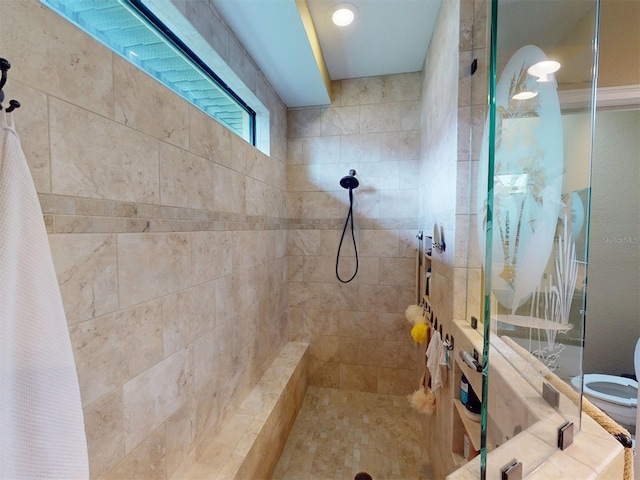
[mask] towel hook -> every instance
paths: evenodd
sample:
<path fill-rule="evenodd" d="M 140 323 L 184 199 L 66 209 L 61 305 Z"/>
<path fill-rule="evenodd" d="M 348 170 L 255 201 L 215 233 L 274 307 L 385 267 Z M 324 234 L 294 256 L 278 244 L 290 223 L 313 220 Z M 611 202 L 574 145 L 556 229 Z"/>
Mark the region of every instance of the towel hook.
<path fill-rule="evenodd" d="M 6 83 L 7 79 L 7 71 L 12 67 L 9 61 L 3 58 L 0 58 L 0 69 L 1 73 L 0 80 L 0 111 L 2 108 L 2 103 L 4 100 L 4 95 L 3 88 Z M 20 107 L 20 103 L 16 100 L 12 100 L 9 102 L 9 106 L 6 110 L 8 113 Z"/>

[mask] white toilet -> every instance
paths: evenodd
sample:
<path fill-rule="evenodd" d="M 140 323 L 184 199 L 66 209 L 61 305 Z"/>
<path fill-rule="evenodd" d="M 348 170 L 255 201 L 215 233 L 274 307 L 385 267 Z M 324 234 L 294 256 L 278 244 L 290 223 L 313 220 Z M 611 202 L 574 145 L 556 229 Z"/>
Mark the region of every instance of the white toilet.
<path fill-rule="evenodd" d="M 600 374 L 584 374 L 583 395 L 607 414 L 614 420 L 633 434 L 636 429 L 638 398 L 638 382 L 630 378 Z M 636 345 L 634 359 L 636 378 L 639 378 L 640 368 L 640 338 Z M 571 382 L 575 389 L 580 390 L 581 377 L 574 377 Z"/>

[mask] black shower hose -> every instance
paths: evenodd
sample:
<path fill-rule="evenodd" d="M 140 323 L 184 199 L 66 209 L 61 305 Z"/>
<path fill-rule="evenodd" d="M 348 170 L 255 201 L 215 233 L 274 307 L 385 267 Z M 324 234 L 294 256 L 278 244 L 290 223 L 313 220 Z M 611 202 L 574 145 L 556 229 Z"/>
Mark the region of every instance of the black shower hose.
<path fill-rule="evenodd" d="M 349 199 L 350 203 L 349 210 L 345 223 L 339 245 L 337 253 L 336 262 L 336 275 L 339 281 L 343 283 L 348 283 L 352 281 L 357 274 L 359 264 L 357 248 L 354 232 L 353 213 L 353 197 L 352 188 L 349 188 Z M 340 276 L 339 271 L 339 267 L 340 253 L 344 238 L 346 233 L 347 227 L 350 219 L 351 221 L 351 234 L 353 241 L 356 263 L 355 271 L 351 277 L 347 280 L 343 280 Z"/>

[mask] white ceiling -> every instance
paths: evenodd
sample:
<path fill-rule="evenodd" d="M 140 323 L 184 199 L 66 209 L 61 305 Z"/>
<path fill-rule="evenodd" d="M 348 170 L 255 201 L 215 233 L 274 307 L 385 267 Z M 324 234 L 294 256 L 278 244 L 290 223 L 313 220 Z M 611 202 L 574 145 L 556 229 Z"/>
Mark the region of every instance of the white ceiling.
<path fill-rule="evenodd" d="M 327 79 L 334 80 L 419 71 L 422 67 L 442 0 L 210 0 L 257 64 L 286 105 L 290 107 L 325 105 L 330 103 Z M 355 23 L 343 28 L 331 24 L 330 11 L 334 5 L 346 1 L 356 6 L 358 12 Z"/>

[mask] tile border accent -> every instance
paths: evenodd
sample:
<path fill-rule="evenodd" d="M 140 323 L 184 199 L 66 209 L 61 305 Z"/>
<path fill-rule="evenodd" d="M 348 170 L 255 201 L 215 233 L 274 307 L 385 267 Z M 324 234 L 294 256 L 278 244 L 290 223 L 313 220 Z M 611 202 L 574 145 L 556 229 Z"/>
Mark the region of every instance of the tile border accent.
<path fill-rule="evenodd" d="M 252 216 L 237 213 L 217 212 L 206 210 L 97 199 L 46 194 L 38 194 L 48 234 L 77 233 L 141 233 L 207 231 L 264 230 L 278 230 L 286 228 L 286 220 L 278 217 Z"/>
<path fill-rule="evenodd" d="M 149 233 L 172 232 L 256 230 L 307 230 L 311 229 L 324 230 L 342 229 L 344 225 L 344 218 L 286 218 L 248 215 L 207 210 L 108 200 L 40 193 L 38 196 L 48 234 L 93 233 Z M 423 223 L 420 217 L 374 219 L 360 218 L 356 219 L 356 228 L 360 230 L 406 230 L 419 229 Z"/>

